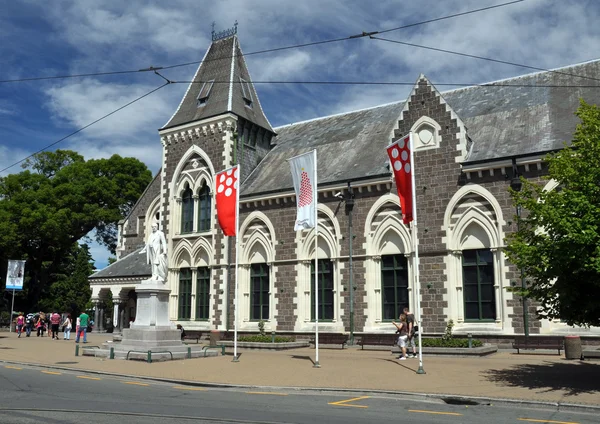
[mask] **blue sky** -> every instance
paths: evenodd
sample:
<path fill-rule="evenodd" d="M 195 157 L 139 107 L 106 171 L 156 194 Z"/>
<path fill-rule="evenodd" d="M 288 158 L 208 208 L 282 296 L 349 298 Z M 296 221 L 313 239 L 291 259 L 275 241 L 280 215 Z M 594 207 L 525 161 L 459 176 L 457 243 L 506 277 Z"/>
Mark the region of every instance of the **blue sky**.
<path fill-rule="evenodd" d="M 508 0 L 380 0 L 374 3 L 361 0 L 228 0 L 112 1 L 23 0 L 16 2 L 4 2 L 0 16 L 0 80 L 59 75 L 139 69 L 201 60 L 210 43 L 212 21 L 216 21 L 216 31 L 230 27 L 237 19 L 239 40 L 245 53 L 348 36 L 366 31 L 384 30 L 506 2 Z M 544 68 L 555 68 L 598 58 L 600 5 L 596 0 L 527 0 L 517 4 L 382 34 L 385 38 Z M 535 72 L 528 69 L 363 38 L 251 56 L 245 58 L 254 81 L 353 81 L 413 83 L 422 72 L 435 84 L 480 83 Z M 0 170 L 164 83 L 153 73 L 129 74 L 27 82 L 0 83 Z M 161 146 L 157 130 L 171 117 L 188 86 L 174 83 L 54 147 L 74 149 L 88 158 L 107 157 L 115 153 L 140 158 L 155 173 L 160 166 Z M 264 112 L 274 126 L 401 100 L 408 96 L 411 86 L 355 85 L 256 84 Z M 163 71 L 170 80 L 191 80 L 197 64 Z M 92 250 L 98 269 L 105 266 L 109 252 L 93 243 Z M 0 175 L 22 170 L 17 165 Z M 441 91 L 452 87 L 438 86 Z"/>

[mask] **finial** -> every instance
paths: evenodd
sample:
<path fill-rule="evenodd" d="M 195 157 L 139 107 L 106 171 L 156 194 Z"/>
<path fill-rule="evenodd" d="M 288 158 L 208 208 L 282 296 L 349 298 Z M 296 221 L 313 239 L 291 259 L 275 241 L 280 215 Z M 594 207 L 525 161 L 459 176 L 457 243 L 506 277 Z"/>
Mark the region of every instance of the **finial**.
<path fill-rule="evenodd" d="M 215 23 L 213 21 L 212 40 L 213 41 L 214 41 L 232 36 L 238 33 L 237 32 L 238 23 L 236 19 L 234 26 L 234 27 L 219 32 L 215 32 L 214 27 L 215 27 Z"/>

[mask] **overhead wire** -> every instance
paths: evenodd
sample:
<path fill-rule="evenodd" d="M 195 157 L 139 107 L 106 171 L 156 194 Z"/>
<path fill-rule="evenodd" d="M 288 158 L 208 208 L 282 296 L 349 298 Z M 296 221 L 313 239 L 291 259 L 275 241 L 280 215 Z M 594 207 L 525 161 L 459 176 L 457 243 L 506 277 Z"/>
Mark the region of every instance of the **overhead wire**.
<path fill-rule="evenodd" d="M 311 46 L 326 44 L 353 39 L 361 38 L 376 34 L 381 34 L 426 24 L 493 9 L 507 6 L 526 1 L 527 0 L 514 0 L 514 1 L 458 13 L 414 23 L 379 31 L 369 32 L 338 38 L 275 48 L 261 50 L 243 54 L 231 55 L 209 59 L 205 59 L 205 62 L 227 59 L 242 56 L 246 57 L 248 56 L 268 53 Z M 0 80 L 0 83 L 29 82 L 36 81 L 76 78 L 95 76 L 102 76 L 117 75 L 139 73 L 170 69 L 198 64 L 203 60 L 156 67 L 152 66 L 143 69 L 99 72 L 38 77 L 29 77 L 14 79 L 8 79 Z"/>
<path fill-rule="evenodd" d="M 493 62 L 540 71 L 558 74 L 590 80 L 600 81 L 600 78 L 574 74 L 557 70 L 554 70 L 538 67 L 507 61 L 459 52 L 438 48 L 390 39 L 373 36 L 370 36 L 371 39 L 393 43 L 407 46 L 435 51 L 443 53 L 455 55 Z"/>
<path fill-rule="evenodd" d="M 0 174 L 1 173 L 23 162 L 29 158 L 48 149 L 82 131 L 131 105 L 170 84 L 172 82 L 167 82 L 162 85 L 146 93 L 110 112 L 82 127 L 72 132 L 58 140 L 40 149 L 26 157 L 0 170 Z"/>

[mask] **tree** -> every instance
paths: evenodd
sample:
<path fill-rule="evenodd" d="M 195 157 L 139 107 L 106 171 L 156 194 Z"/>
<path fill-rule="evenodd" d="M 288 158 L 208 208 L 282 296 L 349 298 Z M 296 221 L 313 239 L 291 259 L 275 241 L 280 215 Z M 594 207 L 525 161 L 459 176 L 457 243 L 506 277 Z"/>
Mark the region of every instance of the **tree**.
<path fill-rule="evenodd" d="M 581 120 L 575 132 L 571 146 L 547 157 L 549 169 L 548 178 L 559 182 L 556 190 L 544 191 L 541 186 L 521 178 L 524 188 L 519 192 L 511 191 L 516 205 L 524 210 L 524 215 L 519 224 L 519 231 L 508 237 L 506 253 L 509 260 L 524 271 L 529 285 L 525 290 L 517 289 L 517 293 L 539 301 L 540 305 L 539 313 L 540 317 L 565 320 L 569 325 L 600 326 L 600 211 L 600 108 L 582 102 L 576 113 Z"/>
<path fill-rule="evenodd" d="M 118 221 L 126 216 L 151 180 L 152 175 L 143 163 L 133 158 L 125 158 L 115 155 L 108 159 L 85 160 L 75 152 L 64 150 L 39 153 L 25 163 L 26 170 L 0 178 L 0 275 L 6 275 L 7 259 L 26 259 L 26 283 L 23 295 L 27 298 L 27 307 L 36 307 L 40 299 L 48 293 L 54 275 L 64 274 L 65 258 L 69 257 L 75 244 L 93 230 L 97 241 L 107 247 L 114 253 L 116 246 L 116 226 Z"/>
<path fill-rule="evenodd" d="M 92 291 L 89 284 L 88 277 L 93 273 L 94 269 L 92 258 L 87 245 L 80 245 L 76 243 L 72 248 L 71 253 L 65 261 L 65 265 L 61 274 L 56 274 L 52 275 L 53 282 L 49 288 L 49 296 L 42 301 L 42 309 L 46 311 L 68 312 L 75 316 L 79 314 L 82 310 L 88 309 Z"/>

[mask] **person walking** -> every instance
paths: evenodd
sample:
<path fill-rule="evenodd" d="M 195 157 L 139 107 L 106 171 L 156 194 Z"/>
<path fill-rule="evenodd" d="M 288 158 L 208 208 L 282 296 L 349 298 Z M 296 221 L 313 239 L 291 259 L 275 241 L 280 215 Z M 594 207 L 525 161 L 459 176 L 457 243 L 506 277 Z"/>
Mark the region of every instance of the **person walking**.
<path fill-rule="evenodd" d="M 20 338 L 25 322 L 25 317 L 24 317 L 22 312 L 20 312 L 16 320 L 16 327 L 18 335 L 18 338 Z"/>
<path fill-rule="evenodd" d="M 396 359 L 402 360 L 406 360 L 406 347 L 408 335 L 408 326 L 406 320 L 406 316 L 403 312 L 399 318 L 400 323 L 398 324 L 392 320 L 392 323 L 397 327 L 397 333 L 399 334 L 398 343 L 401 349 L 401 355 Z"/>
<path fill-rule="evenodd" d="M 26 337 L 30 337 L 31 333 L 34 323 L 34 315 L 30 313 L 27 316 L 25 321 Z"/>
<path fill-rule="evenodd" d="M 40 334 L 43 338 L 46 328 L 45 327 L 45 316 L 41 311 L 39 314 L 35 325 L 37 330 L 37 335 L 39 338 Z"/>
<path fill-rule="evenodd" d="M 403 308 L 403 312 L 406 317 L 408 327 L 407 346 L 407 350 L 412 347 L 412 352 L 408 352 L 408 358 L 416 358 L 417 354 L 415 340 L 415 336 L 418 328 L 415 324 L 415 317 L 413 313 L 409 311 L 408 307 Z"/>
<path fill-rule="evenodd" d="M 52 340 L 58 340 L 59 327 L 61 321 L 61 317 L 57 312 L 53 312 L 50 317 L 50 321 L 52 336 Z"/>
<path fill-rule="evenodd" d="M 79 319 L 79 326 L 76 337 L 76 343 L 79 343 L 81 333 L 82 335 L 83 333 L 83 343 L 87 343 L 87 329 L 89 322 L 89 315 L 84 311 L 80 314 Z"/>
<path fill-rule="evenodd" d="M 63 337 L 64 340 L 70 340 L 70 335 L 72 327 L 72 323 L 71 316 L 72 315 L 68 314 L 65 319 L 63 323 L 64 328 Z"/>

